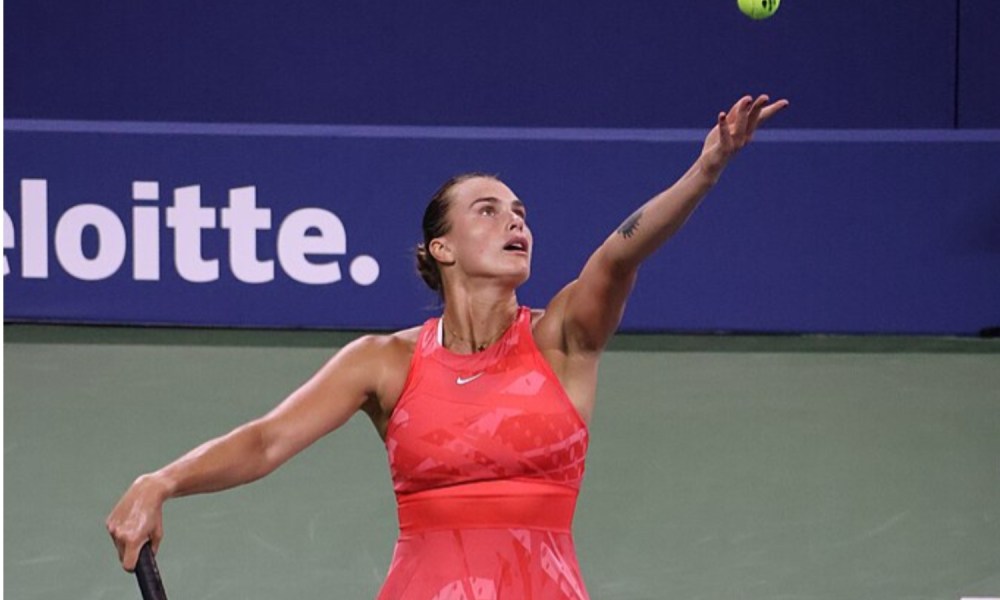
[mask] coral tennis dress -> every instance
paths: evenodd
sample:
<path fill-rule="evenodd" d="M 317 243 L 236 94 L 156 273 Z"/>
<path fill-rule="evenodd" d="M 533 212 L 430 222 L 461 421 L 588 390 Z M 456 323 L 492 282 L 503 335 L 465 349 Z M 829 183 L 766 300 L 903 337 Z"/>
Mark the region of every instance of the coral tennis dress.
<path fill-rule="evenodd" d="M 398 506 L 400 533 L 379 600 L 554 600 L 588 598 L 577 562 L 571 530 L 588 444 L 588 429 L 533 340 L 530 310 L 522 306 L 512 327 L 485 351 L 469 355 L 455 354 L 442 346 L 439 319 L 429 319 L 421 329 L 404 389 L 390 420 L 385 442 Z"/>

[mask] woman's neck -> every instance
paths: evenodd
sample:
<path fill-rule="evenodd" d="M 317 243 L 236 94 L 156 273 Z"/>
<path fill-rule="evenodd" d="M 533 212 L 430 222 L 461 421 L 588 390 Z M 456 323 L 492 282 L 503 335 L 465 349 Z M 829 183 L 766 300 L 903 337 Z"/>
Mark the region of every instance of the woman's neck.
<path fill-rule="evenodd" d="M 512 293 L 504 298 L 477 298 L 469 297 L 453 299 L 447 297 L 442 319 L 443 345 L 450 350 L 460 353 L 473 353 L 482 351 L 498 340 L 506 332 L 516 319 L 518 308 L 516 295 Z"/>

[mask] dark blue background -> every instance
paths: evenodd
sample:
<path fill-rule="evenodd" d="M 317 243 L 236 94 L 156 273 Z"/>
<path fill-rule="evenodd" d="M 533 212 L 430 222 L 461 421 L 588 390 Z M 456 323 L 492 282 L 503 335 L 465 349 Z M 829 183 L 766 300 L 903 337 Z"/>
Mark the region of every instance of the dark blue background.
<path fill-rule="evenodd" d="M 5 117 L 175 121 L 616 127 L 700 127 L 741 93 L 765 91 L 794 99 L 797 108 L 775 127 L 885 128 L 1000 127 L 1000 109 L 994 99 L 1000 86 L 1000 41 L 994 31 L 1000 22 L 1000 4 L 994 0 L 916 0 L 854 3 L 786 0 L 775 17 L 755 23 L 738 12 L 735 0 L 583 2 L 489 1 L 479 0 L 292 2 L 142 2 L 115 0 L 95 3 L 43 0 L 5 2 Z"/>

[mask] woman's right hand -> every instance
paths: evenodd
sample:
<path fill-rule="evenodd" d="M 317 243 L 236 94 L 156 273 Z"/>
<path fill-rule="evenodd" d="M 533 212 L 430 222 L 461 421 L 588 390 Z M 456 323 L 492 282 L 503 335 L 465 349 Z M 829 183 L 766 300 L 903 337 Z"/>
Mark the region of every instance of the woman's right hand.
<path fill-rule="evenodd" d="M 768 95 L 760 95 L 755 99 L 751 96 L 745 96 L 736 102 L 728 112 L 719 113 L 716 126 L 711 130 L 705 140 L 701 156 L 708 173 L 716 181 L 730 158 L 750 142 L 757 128 L 790 104 L 784 99 L 771 103 Z"/>
<path fill-rule="evenodd" d="M 147 541 L 151 541 L 155 555 L 163 536 L 162 507 L 167 498 L 166 487 L 152 475 L 142 475 L 130 486 L 106 519 L 106 525 L 116 547 L 122 567 L 129 572 L 134 571 L 141 548 Z"/>

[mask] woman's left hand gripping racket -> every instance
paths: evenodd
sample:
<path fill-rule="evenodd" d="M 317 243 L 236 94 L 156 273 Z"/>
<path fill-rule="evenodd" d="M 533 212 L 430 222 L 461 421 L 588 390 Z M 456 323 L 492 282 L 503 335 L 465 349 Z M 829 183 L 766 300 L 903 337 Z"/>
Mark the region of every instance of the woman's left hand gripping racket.
<path fill-rule="evenodd" d="M 148 541 L 141 549 L 135 571 L 136 576 L 143 600 L 167 600 L 167 598 L 152 549 L 151 545 Z"/>

